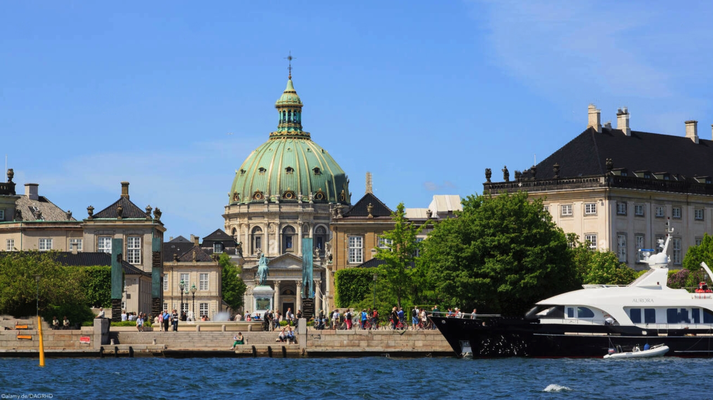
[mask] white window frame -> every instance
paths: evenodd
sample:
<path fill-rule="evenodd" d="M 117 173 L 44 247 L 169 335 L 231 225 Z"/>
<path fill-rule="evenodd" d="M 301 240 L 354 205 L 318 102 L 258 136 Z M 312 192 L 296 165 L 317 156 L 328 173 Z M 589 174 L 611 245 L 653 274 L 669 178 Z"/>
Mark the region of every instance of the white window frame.
<path fill-rule="evenodd" d="M 641 217 L 645 216 L 644 205 L 642 204 L 635 204 L 635 216 L 639 216 Z"/>
<path fill-rule="evenodd" d="M 83 248 L 83 239 L 75 238 L 70 238 L 69 241 L 69 249 L 67 250 L 71 251 L 73 250 L 72 245 L 76 243 L 77 245 L 77 251 L 81 252 Z"/>
<path fill-rule="evenodd" d="M 183 291 L 185 292 L 186 287 L 189 287 L 190 281 L 189 282 L 190 274 L 188 273 L 180 273 L 179 275 L 179 279 L 176 283 L 177 287 L 179 291 L 179 296 L 180 294 L 181 289 L 180 288 L 180 284 L 181 280 L 183 280 L 185 285 Z"/>
<path fill-rule="evenodd" d="M 209 303 L 202 302 L 200 303 L 199 304 L 199 317 L 206 316 L 208 315 L 209 305 Z"/>
<path fill-rule="evenodd" d="M 414 257 L 420 257 L 420 248 L 417 248 L 415 252 Z M 425 238 L 421 237 L 417 237 L 416 240 L 416 242 L 417 244 L 422 242 Z"/>
<path fill-rule="evenodd" d="M 643 234 L 636 234 L 635 237 L 635 242 L 637 253 L 636 261 L 637 263 L 641 263 L 644 261 L 642 252 L 638 250 L 640 250 L 645 248 L 645 235 Z"/>
<path fill-rule="evenodd" d="M 665 210 L 664 206 L 656 206 L 656 212 L 655 217 L 660 218 L 666 217 L 665 216 Z"/>
<path fill-rule="evenodd" d="M 700 246 L 702 243 L 703 238 L 701 237 L 696 237 L 695 240 L 695 244 L 696 246 Z"/>
<path fill-rule="evenodd" d="M 169 287 L 169 277 L 167 272 L 163 277 L 163 291 L 168 291 Z M 166 304 L 165 302 L 164 304 Z"/>
<path fill-rule="evenodd" d="M 128 236 L 127 239 L 127 260 L 130 264 L 134 265 L 141 264 L 141 236 Z"/>
<path fill-rule="evenodd" d="M 584 207 L 584 211 L 585 215 L 596 215 L 597 213 L 597 206 L 596 202 L 592 203 L 585 203 Z"/>
<path fill-rule="evenodd" d="M 572 204 L 565 204 L 561 205 L 561 216 L 573 216 L 573 209 Z"/>
<path fill-rule="evenodd" d="M 52 250 L 53 240 L 52 238 L 40 238 L 39 241 L 38 246 L 38 250 L 41 251 L 47 251 Z"/>
<path fill-rule="evenodd" d="M 682 247 L 681 238 L 672 238 L 673 255 L 672 259 L 674 265 L 681 265 L 682 263 Z"/>
<path fill-rule="evenodd" d="M 183 312 L 187 313 L 185 314 L 187 315 L 189 311 L 189 303 L 186 298 L 182 305 L 181 310 L 179 313 L 179 318 L 181 318 Z"/>
<path fill-rule="evenodd" d="M 162 310 L 164 311 L 168 311 L 168 304 L 169 303 L 165 302 L 164 301 Z"/>
<path fill-rule="evenodd" d="M 626 234 L 624 233 L 621 233 L 617 234 L 617 252 L 618 260 L 621 262 L 626 263 L 627 261 L 627 241 Z"/>
<path fill-rule="evenodd" d="M 617 202 L 617 215 L 627 215 L 627 203 L 625 202 Z"/>
<path fill-rule="evenodd" d="M 9 251 L 14 251 L 14 239 L 7 239 L 6 242 L 6 251 L 11 252 Z"/>
<path fill-rule="evenodd" d="M 363 244 L 364 238 L 361 236 L 348 236 L 348 264 L 359 264 L 363 263 Z"/>
<path fill-rule="evenodd" d="M 217 242 L 213 244 L 213 252 L 217 254 L 223 253 L 223 245 L 221 242 Z"/>
<path fill-rule="evenodd" d="M 596 232 L 592 234 L 585 234 L 585 241 L 589 241 L 588 249 L 593 250 L 597 250 L 598 245 L 597 240 L 598 240 Z"/>
<path fill-rule="evenodd" d="M 378 247 L 384 249 L 390 248 L 392 243 L 392 241 L 391 239 L 387 239 L 380 237 L 378 237 Z"/>
<path fill-rule="evenodd" d="M 200 273 L 199 276 L 199 290 L 204 291 L 208 291 L 209 289 L 209 273 Z"/>
<path fill-rule="evenodd" d="M 682 208 L 677 206 L 673 206 L 675 207 L 672 207 L 672 218 L 675 219 L 681 219 L 682 217 Z"/>
<path fill-rule="evenodd" d="M 697 221 L 702 221 L 704 220 L 705 210 L 703 209 L 694 209 L 694 219 Z"/>
<path fill-rule="evenodd" d="M 98 236 L 97 239 L 97 251 L 100 252 L 112 254 L 112 237 L 110 236 Z"/>

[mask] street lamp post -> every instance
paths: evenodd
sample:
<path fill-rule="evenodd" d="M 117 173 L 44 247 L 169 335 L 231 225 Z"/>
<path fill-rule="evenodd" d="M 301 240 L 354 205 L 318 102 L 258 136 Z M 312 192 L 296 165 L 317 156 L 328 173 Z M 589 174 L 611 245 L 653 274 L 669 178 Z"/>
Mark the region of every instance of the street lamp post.
<path fill-rule="evenodd" d="M 191 291 L 193 299 L 192 308 L 193 320 L 195 320 L 195 294 L 197 290 L 197 289 L 194 283 L 191 287 L 190 291 Z"/>
<path fill-rule="evenodd" d="M 373 293 L 373 309 L 377 308 L 376 307 L 376 303 L 375 305 L 376 299 L 376 284 L 378 275 L 375 273 L 374 272 L 373 277 L 374 285 L 373 283 L 374 288 Z"/>
<path fill-rule="evenodd" d="M 179 284 L 180 294 L 181 292 L 181 297 L 179 314 L 179 320 L 181 316 L 181 314 L 183 311 L 183 297 L 184 289 L 186 286 L 186 282 L 185 284 L 184 280 L 181 280 Z"/>

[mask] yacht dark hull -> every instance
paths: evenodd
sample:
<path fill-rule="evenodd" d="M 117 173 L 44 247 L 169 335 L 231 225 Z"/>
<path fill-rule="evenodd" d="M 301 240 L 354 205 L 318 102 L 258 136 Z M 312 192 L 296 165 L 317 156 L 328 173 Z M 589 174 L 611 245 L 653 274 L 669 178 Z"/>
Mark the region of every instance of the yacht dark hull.
<path fill-rule="evenodd" d="M 651 346 L 663 343 L 671 349 L 665 356 L 692 357 L 713 357 L 713 332 L 700 330 L 670 330 L 666 331 L 646 330 L 634 327 L 566 324 L 541 324 L 537 321 L 509 318 L 497 318 L 485 320 L 478 320 L 438 317 L 430 317 L 436 326 L 446 339 L 457 355 L 463 355 L 464 345 L 468 343 L 474 358 L 525 357 L 542 357 L 546 358 L 571 357 L 601 358 L 608 353 L 609 348 L 618 347 L 628 352 L 635 346 L 642 348 L 647 343 Z"/>

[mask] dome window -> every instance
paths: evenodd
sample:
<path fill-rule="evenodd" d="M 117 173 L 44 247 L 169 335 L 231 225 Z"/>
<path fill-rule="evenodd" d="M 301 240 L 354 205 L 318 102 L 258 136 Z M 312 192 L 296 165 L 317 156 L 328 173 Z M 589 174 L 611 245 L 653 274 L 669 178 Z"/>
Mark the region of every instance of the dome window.
<path fill-rule="evenodd" d="M 240 169 L 240 174 L 243 175 L 247 172 L 246 171 L 245 169 Z"/>
<path fill-rule="evenodd" d="M 315 193 L 314 199 L 318 201 L 321 201 L 325 199 L 325 195 L 323 191 L 320 188 L 316 194 Z"/>
<path fill-rule="evenodd" d="M 321 175 L 321 169 L 318 167 L 314 167 L 313 170 L 315 175 Z"/>
<path fill-rule="evenodd" d="M 261 174 L 265 174 L 266 170 L 264 167 L 260 167 L 259 169 L 259 173 Z"/>
<path fill-rule="evenodd" d="M 239 194 L 238 192 L 234 192 L 233 195 L 233 200 L 234 202 L 238 202 L 240 199 Z"/>
<path fill-rule="evenodd" d="M 294 191 L 290 190 L 287 190 L 283 195 L 283 199 L 290 200 L 294 200 L 296 197 Z"/>
<path fill-rule="evenodd" d="M 293 168 L 288 166 L 285 170 L 286 172 L 286 174 L 293 174 L 294 170 Z"/>
<path fill-rule="evenodd" d="M 253 199 L 256 200 L 262 200 L 264 197 L 262 192 L 258 190 L 253 195 Z"/>

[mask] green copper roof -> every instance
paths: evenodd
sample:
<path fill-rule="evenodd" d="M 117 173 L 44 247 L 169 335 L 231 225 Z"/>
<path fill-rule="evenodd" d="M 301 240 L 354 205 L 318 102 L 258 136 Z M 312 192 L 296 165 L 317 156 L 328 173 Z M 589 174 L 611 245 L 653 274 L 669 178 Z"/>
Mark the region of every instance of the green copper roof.
<path fill-rule="evenodd" d="M 290 78 L 287 83 L 287 87 L 276 103 L 276 107 L 287 106 L 296 106 L 301 107 L 302 103 L 294 88 L 293 83 Z"/>
<path fill-rule="evenodd" d="M 231 204 L 270 201 L 312 201 L 322 203 L 335 203 L 350 204 L 349 182 L 344 172 L 328 152 L 309 139 L 282 138 L 269 140 L 250 154 L 236 173 L 229 196 Z"/>
<path fill-rule="evenodd" d="M 270 139 L 249 155 L 236 173 L 229 195 L 230 204 L 270 201 L 291 202 L 302 201 L 306 202 L 350 204 L 349 182 L 344 172 L 328 152 L 311 140 L 309 133 L 302 130 L 301 117 L 302 102 L 296 92 L 290 76 L 285 90 L 275 105 L 279 115 L 278 129 L 270 134 Z"/>

